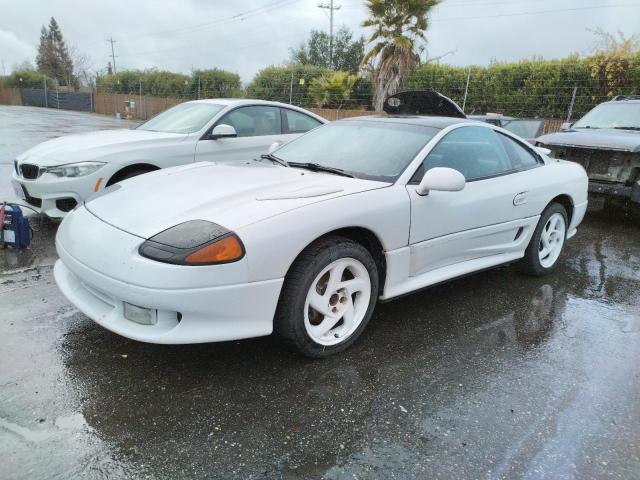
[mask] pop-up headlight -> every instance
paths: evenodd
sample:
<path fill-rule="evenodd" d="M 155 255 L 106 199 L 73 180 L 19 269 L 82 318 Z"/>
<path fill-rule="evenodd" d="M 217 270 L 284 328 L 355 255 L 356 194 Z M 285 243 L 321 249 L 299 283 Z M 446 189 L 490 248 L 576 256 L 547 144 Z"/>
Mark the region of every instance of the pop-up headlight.
<path fill-rule="evenodd" d="M 245 255 L 245 250 L 241 241 L 235 233 L 215 223 L 202 220 L 193 220 L 182 223 L 163 231 L 144 242 L 139 248 L 139 253 L 143 256 L 160 262 L 181 265 L 208 265 L 228 263 L 239 260 Z"/>

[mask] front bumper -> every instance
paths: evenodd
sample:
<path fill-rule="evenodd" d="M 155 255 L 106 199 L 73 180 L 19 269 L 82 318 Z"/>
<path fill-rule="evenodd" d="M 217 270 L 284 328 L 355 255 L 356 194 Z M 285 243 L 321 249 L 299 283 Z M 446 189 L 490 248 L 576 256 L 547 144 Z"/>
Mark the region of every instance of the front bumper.
<path fill-rule="evenodd" d="M 87 316 L 106 329 L 130 339 L 157 344 L 190 344 L 234 340 L 267 335 L 272 332 L 275 310 L 283 279 L 235 285 L 197 289 L 167 290 L 138 287 L 107 277 L 67 259 L 55 262 L 54 277 L 59 288 L 68 300 Z M 157 311 L 157 323 L 153 325 L 138 324 L 124 317 L 124 302 Z M 79 277 L 71 268 L 84 272 Z"/>
<path fill-rule="evenodd" d="M 46 173 L 37 179 L 30 180 L 17 175 L 14 170 L 12 177 L 13 181 L 19 183 L 25 192 L 25 201 L 38 211 L 52 218 L 63 218 L 76 205 L 81 204 L 94 193 L 95 187 L 98 179 L 103 178 L 100 184 L 101 188 L 105 186 L 104 176 L 108 174 L 103 167 L 92 174 L 83 177 L 71 178 L 59 178 Z"/>
<path fill-rule="evenodd" d="M 103 327 L 128 338 L 151 343 L 170 344 L 198 343 L 231 340 L 267 335 L 272 332 L 275 311 L 284 278 L 250 283 L 247 279 L 246 260 L 217 266 L 182 266 L 159 263 L 140 256 L 137 251 L 142 239 L 104 223 L 81 206 L 64 219 L 58 230 L 56 245 L 59 258 L 54 269 L 55 280 L 63 294 L 80 310 Z M 156 311 L 157 324 L 143 326 L 124 317 L 124 302 Z"/>
<path fill-rule="evenodd" d="M 589 184 L 589 192 L 602 195 L 623 198 L 627 198 L 633 202 L 640 203 L 640 183 L 637 183 L 631 186 L 614 183 L 606 183 L 590 181 Z"/>

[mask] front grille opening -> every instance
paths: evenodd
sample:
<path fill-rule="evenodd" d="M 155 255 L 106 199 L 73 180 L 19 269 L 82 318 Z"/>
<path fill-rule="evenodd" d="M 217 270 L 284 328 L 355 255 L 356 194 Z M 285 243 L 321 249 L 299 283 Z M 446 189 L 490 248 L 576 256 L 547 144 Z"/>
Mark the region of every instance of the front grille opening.
<path fill-rule="evenodd" d="M 39 168 L 37 165 L 29 164 L 21 164 L 20 167 L 22 175 L 25 179 L 34 179 L 38 178 L 39 174 Z"/>
<path fill-rule="evenodd" d="M 41 208 L 42 204 L 42 200 L 39 198 L 33 197 L 28 193 L 27 189 L 23 186 L 23 191 L 25 195 L 25 199 L 27 203 L 35 207 L 40 208 Z"/>
<path fill-rule="evenodd" d="M 56 207 L 60 210 L 64 212 L 68 212 L 74 209 L 77 205 L 77 201 L 73 198 L 64 198 L 56 200 Z"/>

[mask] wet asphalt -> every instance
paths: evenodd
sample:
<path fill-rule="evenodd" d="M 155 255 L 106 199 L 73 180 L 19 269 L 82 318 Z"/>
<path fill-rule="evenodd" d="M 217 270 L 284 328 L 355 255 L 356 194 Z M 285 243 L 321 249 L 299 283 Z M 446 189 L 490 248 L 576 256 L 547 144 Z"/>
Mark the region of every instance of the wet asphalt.
<path fill-rule="evenodd" d="M 56 223 L 44 221 L 29 250 L 0 252 L 0 479 L 145 478 L 516 479 L 640 479 L 640 221 L 591 210 L 577 235 L 568 242 L 557 272 L 545 278 L 523 277 L 513 265 L 473 275 L 381 305 L 360 340 L 347 353 L 316 362 L 286 351 L 272 338 L 190 346 L 158 346 L 133 342 L 104 330 L 76 310 L 59 294 L 52 276 Z M 95 128 L 117 128 L 125 122 L 94 115 L 30 108 L 0 106 L 0 196 L 9 195 L 10 162 L 19 151 L 52 136 Z"/>

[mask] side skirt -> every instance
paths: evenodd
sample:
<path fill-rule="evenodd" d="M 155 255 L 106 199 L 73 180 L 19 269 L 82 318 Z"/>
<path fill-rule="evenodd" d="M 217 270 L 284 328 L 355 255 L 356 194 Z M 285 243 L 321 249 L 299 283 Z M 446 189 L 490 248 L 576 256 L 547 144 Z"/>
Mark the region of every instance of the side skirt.
<path fill-rule="evenodd" d="M 443 267 L 415 276 L 409 277 L 404 281 L 388 287 L 380 298 L 381 301 L 385 301 L 429 287 L 446 282 L 450 280 L 495 267 L 503 264 L 510 263 L 523 257 L 524 252 L 511 252 L 479 258 Z"/>

